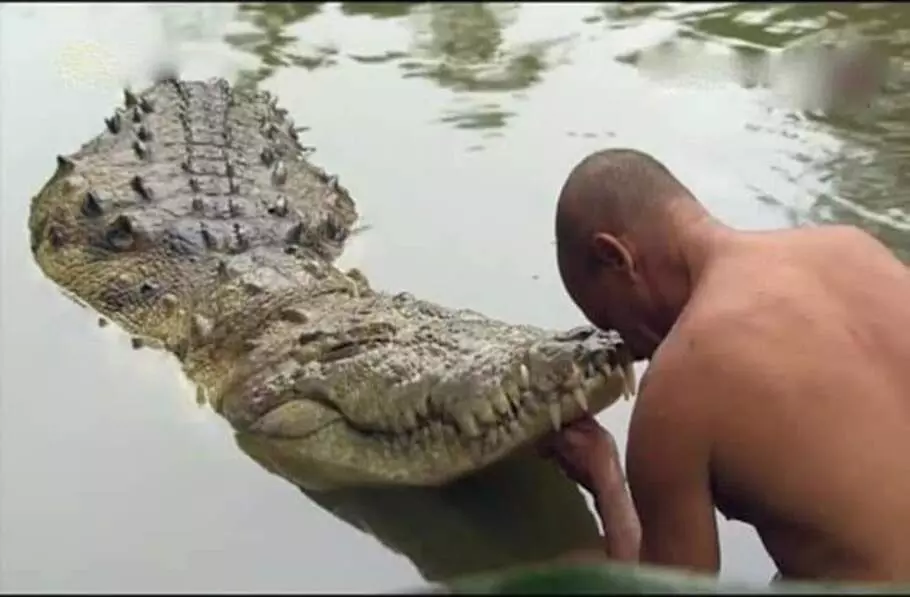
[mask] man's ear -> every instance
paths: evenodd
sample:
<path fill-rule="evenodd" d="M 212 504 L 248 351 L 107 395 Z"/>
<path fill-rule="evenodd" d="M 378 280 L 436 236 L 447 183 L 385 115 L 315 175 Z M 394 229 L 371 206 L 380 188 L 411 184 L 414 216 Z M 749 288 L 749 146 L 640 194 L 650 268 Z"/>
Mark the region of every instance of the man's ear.
<path fill-rule="evenodd" d="M 606 233 L 596 233 L 592 239 L 593 249 L 593 253 L 598 262 L 610 269 L 619 272 L 631 272 L 633 268 L 633 262 L 631 254 L 616 237 Z"/>

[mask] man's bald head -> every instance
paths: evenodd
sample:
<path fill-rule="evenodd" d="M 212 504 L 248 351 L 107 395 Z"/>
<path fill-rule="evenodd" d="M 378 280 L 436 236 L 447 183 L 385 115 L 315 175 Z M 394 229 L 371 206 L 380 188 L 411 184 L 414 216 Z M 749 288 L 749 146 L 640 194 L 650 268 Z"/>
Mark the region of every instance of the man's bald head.
<path fill-rule="evenodd" d="M 561 251 L 581 248 L 579 244 L 597 232 L 604 232 L 617 236 L 625 236 L 645 218 L 657 219 L 666 212 L 667 208 L 679 200 L 696 201 L 692 195 L 664 165 L 646 153 L 631 149 L 607 149 L 590 154 L 574 167 L 562 189 L 558 201 L 556 217 L 556 239 Z"/>
<path fill-rule="evenodd" d="M 638 358 L 645 358 L 656 346 L 655 340 L 667 331 L 666 323 L 673 318 L 662 316 L 668 288 L 685 280 L 685 272 L 675 272 L 673 262 L 680 250 L 673 229 L 675 219 L 667 216 L 683 209 L 704 211 L 692 195 L 665 166 L 647 154 L 632 149 L 609 149 L 589 155 L 572 170 L 560 194 L 556 216 L 557 255 L 560 274 L 568 293 L 590 321 L 602 329 L 613 328 L 620 332 Z"/>

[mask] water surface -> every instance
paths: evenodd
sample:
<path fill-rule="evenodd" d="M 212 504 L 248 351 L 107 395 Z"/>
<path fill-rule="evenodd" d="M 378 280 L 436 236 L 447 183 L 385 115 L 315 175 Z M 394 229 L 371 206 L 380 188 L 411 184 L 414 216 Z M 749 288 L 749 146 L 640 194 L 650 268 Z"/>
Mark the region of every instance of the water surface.
<path fill-rule="evenodd" d="M 635 146 L 661 158 L 724 221 L 742 228 L 763 229 L 837 221 L 863 225 L 903 257 L 910 256 L 906 158 L 910 144 L 905 83 L 897 76 L 867 109 L 839 115 L 805 111 L 765 85 L 749 85 L 711 68 L 708 77 L 659 76 L 649 67 L 661 53 L 685 46 L 711 56 L 775 55 L 799 41 L 854 30 L 878 40 L 887 56 L 903 59 L 910 36 L 910 9 L 907 5 L 787 4 L 493 4 L 309 3 L 290 5 L 4 5 L 0 11 L 0 190 L 2 201 L 2 359 L 0 414 L 0 581 L 7 591 L 369 591 L 408 586 L 420 580 L 410 563 L 316 507 L 287 482 L 268 474 L 236 449 L 226 424 L 195 404 L 193 390 L 167 355 L 131 350 L 126 336 L 68 300 L 38 271 L 30 256 L 25 226 L 30 198 L 53 171 L 55 154 L 70 152 L 99 132 L 126 82 L 142 85 L 161 61 L 177 63 L 184 77 L 223 76 L 274 91 L 298 123 L 309 127 L 303 141 L 316 147 L 315 162 L 338 174 L 357 201 L 367 230 L 353 240 L 342 262 L 364 268 L 377 288 L 402 289 L 448 305 L 474 308 L 494 317 L 552 327 L 576 326 L 582 319 L 561 288 L 552 251 L 553 202 L 570 167 L 587 152 L 607 146 Z M 765 583 L 774 569 L 751 528 L 720 518 L 724 576 Z M 623 445 L 630 407 L 622 403 L 600 416 Z M 705 66 L 689 61 L 686 74 Z"/>

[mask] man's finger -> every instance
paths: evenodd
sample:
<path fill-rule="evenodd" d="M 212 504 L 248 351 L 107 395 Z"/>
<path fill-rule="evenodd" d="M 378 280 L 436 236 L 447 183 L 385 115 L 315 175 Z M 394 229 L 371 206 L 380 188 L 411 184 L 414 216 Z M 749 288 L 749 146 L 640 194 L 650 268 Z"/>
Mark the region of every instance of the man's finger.
<path fill-rule="evenodd" d="M 592 429 L 601 429 L 602 427 L 592 414 L 589 413 L 571 423 L 565 428 L 570 429 L 590 431 Z"/>

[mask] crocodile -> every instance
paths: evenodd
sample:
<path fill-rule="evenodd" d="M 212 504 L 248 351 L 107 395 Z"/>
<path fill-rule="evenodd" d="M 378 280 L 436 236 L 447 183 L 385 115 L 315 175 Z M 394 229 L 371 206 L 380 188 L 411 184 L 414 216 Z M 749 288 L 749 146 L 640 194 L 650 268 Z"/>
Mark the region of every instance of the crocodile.
<path fill-rule="evenodd" d="M 600 539 L 595 520 L 574 483 L 534 453 L 534 443 L 555 426 L 589 412 L 598 412 L 635 389 L 630 356 L 617 334 L 584 327 L 558 332 L 497 321 L 470 310 L 448 308 L 404 294 L 375 291 L 360 271 L 341 272 L 335 265 L 357 220 L 356 205 L 337 179 L 313 164 L 288 113 L 267 92 L 236 89 L 223 80 L 193 81 L 166 79 L 139 93 L 124 91 L 124 105 L 105 121 L 105 131 L 69 156 L 60 156 L 52 177 L 33 198 L 29 224 L 33 254 L 40 269 L 70 297 L 115 322 L 134 337 L 134 346 L 148 345 L 171 351 L 214 409 L 231 424 L 239 447 L 261 466 L 296 485 L 317 504 L 410 560 L 426 580 L 445 583 L 408 592 L 813 592 L 846 593 L 906 591 L 906 587 L 800 583 L 755 587 L 648 567 L 615 564 L 532 567 L 571 551 L 596 549 Z"/>
<path fill-rule="evenodd" d="M 617 333 L 586 327 L 554 331 L 496 320 L 472 310 L 449 308 L 411 295 L 374 289 L 360 270 L 342 271 L 336 263 L 358 220 L 355 203 L 338 179 L 314 164 L 291 117 L 269 92 L 233 86 L 224 79 L 193 81 L 163 76 L 143 91 L 125 90 L 122 102 L 105 121 L 103 131 L 71 154 L 58 156 L 56 169 L 32 200 L 29 224 L 32 252 L 40 269 L 65 294 L 133 336 L 134 346 L 148 346 L 172 353 L 205 402 L 232 426 L 238 446 L 264 468 L 296 485 L 323 507 L 408 557 L 428 580 L 548 557 L 598 540 L 596 525 L 577 487 L 532 451 L 536 441 L 563 423 L 604 409 L 635 390 L 631 356 Z"/>

